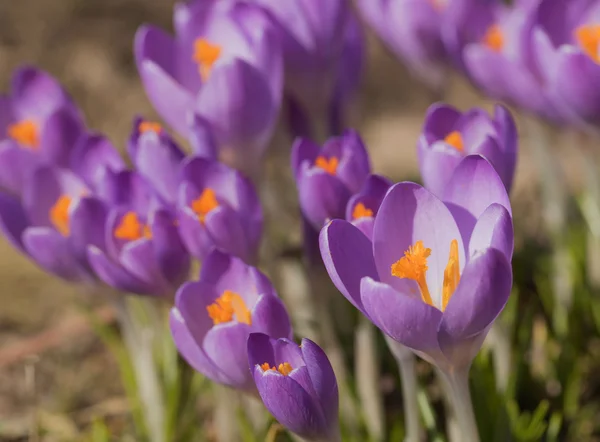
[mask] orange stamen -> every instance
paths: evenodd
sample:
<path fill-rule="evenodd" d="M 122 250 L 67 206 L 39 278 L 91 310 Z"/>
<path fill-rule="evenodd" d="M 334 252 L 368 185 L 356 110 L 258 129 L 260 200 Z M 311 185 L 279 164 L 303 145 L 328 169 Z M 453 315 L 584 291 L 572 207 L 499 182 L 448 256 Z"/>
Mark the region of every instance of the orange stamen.
<path fill-rule="evenodd" d="M 586 25 L 577 28 L 574 32 L 575 39 L 582 50 L 587 55 L 596 63 L 600 63 L 599 47 L 600 45 L 600 25 Z"/>
<path fill-rule="evenodd" d="M 404 256 L 391 266 L 391 274 L 399 278 L 406 278 L 416 281 L 420 289 L 422 298 L 424 302 L 430 305 L 434 306 L 426 281 L 426 273 L 428 269 L 427 263 L 427 259 L 431 254 L 431 249 L 424 247 L 423 241 L 418 240 L 413 246 L 409 246 L 408 250 L 404 252 Z"/>
<path fill-rule="evenodd" d="M 500 52 L 504 46 L 504 35 L 502 30 L 499 25 L 494 24 L 488 28 L 483 38 L 482 42 L 490 49 L 496 52 Z"/>
<path fill-rule="evenodd" d="M 217 199 L 214 190 L 210 188 L 205 188 L 201 194 L 198 198 L 192 201 L 191 206 L 192 209 L 198 216 L 199 221 L 204 224 L 206 216 L 215 208 L 219 207 L 219 203 Z"/>
<path fill-rule="evenodd" d="M 369 209 L 362 203 L 358 203 L 354 208 L 352 214 L 352 219 L 356 220 L 357 219 L 367 217 L 373 217 L 373 211 Z"/>
<path fill-rule="evenodd" d="M 143 121 L 139 123 L 138 127 L 138 131 L 143 134 L 143 133 L 150 132 L 160 133 L 162 131 L 162 127 L 159 123 L 147 121 Z"/>
<path fill-rule="evenodd" d="M 197 38 L 194 43 L 194 49 L 193 60 L 198 64 L 200 75 L 203 81 L 207 81 L 214 63 L 218 60 L 221 54 L 222 50 L 221 46 L 213 44 L 205 38 Z"/>
<path fill-rule="evenodd" d="M 444 141 L 448 144 L 455 148 L 456 150 L 460 152 L 464 152 L 464 145 L 461 133 L 458 131 L 453 131 L 445 137 Z"/>
<path fill-rule="evenodd" d="M 335 157 L 327 158 L 323 156 L 318 156 L 315 161 L 315 166 L 320 168 L 332 175 L 335 175 L 339 162 L 338 158 Z"/>
<path fill-rule="evenodd" d="M 52 223 L 58 232 L 64 236 L 68 236 L 70 232 L 69 221 L 69 209 L 72 199 L 71 197 L 66 195 L 61 195 L 57 200 L 50 210 L 49 214 L 51 223 Z"/>
<path fill-rule="evenodd" d="M 293 371 L 293 367 L 287 362 L 285 362 L 281 364 L 280 363 L 278 367 L 270 367 L 269 363 L 265 362 L 260 366 L 263 371 L 268 371 L 270 370 L 277 371 L 281 374 L 285 376 L 287 376 Z"/>
<path fill-rule="evenodd" d="M 37 149 L 39 146 L 39 137 L 37 124 L 31 120 L 22 120 L 22 121 L 9 125 L 7 130 L 8 136 L 23 146 L 32 149 Z"/>
<path fill-rule="evenodd" d="M 137 240 L 144 237 L 149 239 L 153 237 L 149 226 L 142 223 L 135 212 L 130 211 L 125 214 L 120 223 L 115 229 L 114 234 L 116 238 L 129 241 Z"/>
<path fill-rule="evenodd" d="M 442 295 L 442 305 L 441 311 L 445 310 L 460 281 L 460 268 L 459 263 L 458 242 L 455 238 L 450 245 L 450 253 L 447 265 L 444 272 L 444 277 Z"/>
<path fill-rule="evenodd" d="M 209 316 L 213 321 L 213 325 L 230 322 L 235 318 L 237 322 L 252 325 L 251 312 L 247 307 L 242 297 L 236 293 L 226 290 L 214 303 L 206 307 Z"/>

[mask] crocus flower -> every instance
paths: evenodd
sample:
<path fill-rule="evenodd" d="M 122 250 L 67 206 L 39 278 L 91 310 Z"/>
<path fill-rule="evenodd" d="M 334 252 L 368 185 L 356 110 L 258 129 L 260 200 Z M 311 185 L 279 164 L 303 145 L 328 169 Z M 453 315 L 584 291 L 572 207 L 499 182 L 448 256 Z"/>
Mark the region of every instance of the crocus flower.
<path fill-rule="evenodd" d="M 533 37 L 533 58 L 536 62 L 536 72 L 546 86 L 547 92 L 567 120 L 578 124 L 599 126 L 600 122 L 600 53 L 599 49 L 600 37 L 600 0 L 576 0 L 572 1 L 548 0 L 541 0 L 537 9 Z"/>
<path fill-rule="evenodd" d="M 89 195 L 90 191 L 83 182 L 70 171 L 50 166 L 39 166 L 31 174 L 24 186 L 22 199 L 6 193 L 0 193 L 0 228 L 5 236 L 18 250 L 27 255 L 43 269 L 66 280 L 77 282 L 90 283 L 95 282 L 95 277 L 89 266 L 86 253 L 88 245 L 98 245 L 104 241 L 105 223 L 107 212 L 103 203 Z"/>
<path fill-rule="evenodd" d="M 176 220 L 172 212 L 160 204 L 153 190 L 143 178 L 135 172 L 126 170 L 117 172 L 105 167 L 103 177 L 97 185 L 97 196 L 108 204 L 108 212 L 103 241 L 98 244 L 91 244 L 88 248 L 88 255 L 91 266 L 101 280 L 108 285 L 121 291 L 144 295 L 165 296 L 173 296 L 176 288 L 188 276 L 190 259 L 179 236 Z"/>
<path fill-rule="evenodd" d="M 199 121 L 209 124 L 220 149 L 221 158 L 242 168 L 255 164 L 267 146 L 276 121 L 282 95 L 283 71 L 279 42 L 274 33 L 271 22 L 260 8 L 249 4 L 209 1 L 178 5 L 174 15 L 176 36 L 172 37 L 154 26 L 144 26 L 136 32 L 135 53 L 138 69 L 147 93 L 156 110 L 167 123 L 183 136 L 190 137 Z"/>
<path fill-rule="evenodd" d="M 441 38 L 440 30 L 443 22 L 448 0 L 359 0 L 358 6 L 369 25 L 386 45 L 399 57 L 404 60 L 409 68 L 418 76 L 434 87 L 439 87 L 443 82 L 446 58 L 446 53 Z"/>
<path fill-rule="evenodd" d="M 504 185 L 490 164 L 481 156 L 471 156 L 464 159 L 448 184 L 443 201 L 417 184 L 405 182 L 392 186 L 384 198 L 375 221 L 372 242 L 353 225 L 344 220 L 334 220 L 322 230 L 320 240 L 322 256 L 331 279 L 345 297 L 387 335 L 445 371 L 468 369 L 492 324 L 506 304 L 512 285 L 511 261 L 513 248 L 513 235 L 509 201 Z"/>
<path fill-rule="evenodd" d="M 344 218 L 347 203 L 352 194 L 357 193 L 361 188 L 371 169 L 369 157 L 364 144 L 356 132 L 348 130 L 342 136 L 333 138 L 327 141 L 322 148 L 308 139 L 302 138 L 297 140 L 292 148 L 292 165 L 298 189 L 300 206 L 303 214 L 315 229 L 319 230 L 328 220 L 336 218 Z"/>
<path fill-rule="evenodd" d="M 282 302 L 278 297 L 268 278 L 257 269 L 246 264 L 239 259 L 214 250 L 204 261 L 201 269 L 199 281 L 187 282 L 177 292 L 175 303 L 170 316 L 170 323 L 173 339 L 180 353 L 193 368 L 215 382 L 248 392 L 256 393 L 256 389 L 248 364 L 247 341 L 250 333 L 261 332 L 274 337 L 291 338 L 292 332 L 289 317 Z"/>
<path fill-rule="evenodd" d="M 370 239 L 372 239 L 374 221 L 382 201 L 385 195 L 393 183 L 386 178 L 378 175 L 370 175 L 366 180 L 361 190 L 349 199 L 346 209 L 346 220 L 350 222 L 357 227 Z"/>
<path fill-rule="evenodd" d="M 14 72 L 10 95 L 0 96 L 0 187 L 12 193 L 19 194 L 33 169 L 39 164 L 47 164 L 67 167 L 71 152 L 84 129 L 83 121 L 79 112 L 61 85 L 49 74 L 31 67 L 24 67 Z"/>
<path fill-rule="evenodd" d="M 517 132 L 514 120 L 508 109 L 501 105 L 495 105 L 493 118 L 481 108 L 473 108 L 463 113 L 449 105 L 438 103 L 428 108 L 423 128 L 418 144 L 418 154 L 420 171 L 425 187 L 440 197 L 444 194 L 445 189 L 457 166 L 466 155 L 479 154 L 487 158 L 500 176 L 508 192 L 511 188 L 516 164 L 517 150 Z"/>
<path fill-rule="evenodd" d="M 331 442 L 340 441 L 338 422 L 338 407 L 339 403 L 337 382 L 333 369 L 324 351 L 316 344 L 308 339 L 303 339 L 300 346 L 287 339 L 274 339 L 263 333 L 252 333 L 248 340 L 248 359 L 258 391 L 267 409 L 280 423 L 297 435 L 309 441 Z"/>

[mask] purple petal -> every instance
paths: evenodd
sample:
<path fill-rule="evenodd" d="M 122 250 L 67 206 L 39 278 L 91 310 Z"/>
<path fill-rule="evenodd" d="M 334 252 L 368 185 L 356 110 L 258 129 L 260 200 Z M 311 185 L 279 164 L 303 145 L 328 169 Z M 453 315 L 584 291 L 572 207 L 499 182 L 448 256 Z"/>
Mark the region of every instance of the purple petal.
<path fill-rule="evenodd" d="M 422 131 L 425 136 L 426 144 L 431 144 L 436 141 L 444 139 L 450 133 L 455 130 L 455 126 L 462 114 L 454 107 L 441 103 L 435 103 L 428 108 L 425 118 L 425 122 Z"/>
<path fill-rule="evenodd" d="M 8 191 L 14 194 L 21 195 L 23 191 L 24 184 L 28 181 L 31 174 L 37 165 L 39 158 L 32 150 L 19 147 L 18 145 L 11 140 L 6 140 L 0 143 L 0 188 Z"/>
<path fill-rule="evenodd" d="M 99 134 L 88 134 L 81 137 L 71 155 L 70 164 L 72 170 L 82 178 L 88 185 L 93 187 L 100 180 L 103 175 L 103 168 L 109 168 L 114 171 L 119 171 L 125 169 L 125 164 L 119 153 L 109 139 Z"/>
<path fill-rule="evenodd" d="M 503 252 L 507 259 L 510 261 L 512 257 L 514 246 L 514 236 L 512 218 L 509 212 L 500 204 L 494 203 L 487 208 L 477 221 L 472 233 L 469 244 L 469 256 L 488 248 L 494 248 Z"/>
<path fill-rule="evenodd" d="M 207 311 L 207 307 L 215 302 L 222 293 L 212 286 L 203 282 L 196 281 L 192 282 L 188 281 L 181 286 L 177 292 L 175 299 L 175 306 L 181 318 L 185 323 L 191 335 L 197 343 L 201 346 L 204 339 L 209 330 L 213 328 L 214 324 Z"/>
<path fill-rule="evenodd" d="M 232 209 L 226 206 L 219 206 L 208 213 L 205 220 L 205 226 L 214 242 L 216 247 L 224 251 L 240 258 L 246 262 L 250 263 L 255 262 L 258 250 L 252 248 L 247 230 L 244 221 L 239 214 Z"/>
<path fill-rule="evenodd" d="M 59 165 L 65 167 L 69 166 L 70 157 L 78 141 L 84 132 L 83 124 L 78 114 L 71 107 L 64 107 L 50 114 L 41 129 L 40 136 L 40 153 L 47 162 Z"/>
<path fill-rule="evenodd" d="M 190 264 L 190 258 L 184 247 L 174 220 L 170 213 L 164 210 L 155 211 L 151 225 L 152 239 L 155 256 L 161 273 L 172 286 L 176 286 L 180 284 L 189 276 Z"/>
<path fill-rule="evenodd" d="M 302 353 L 300 347 L 292 341 L 284 338 L 274 339 L 263 333 L 251 333 L 248 339 L 248 361 L 252 372 L 257 365 L 261 365 L 267 362 L 271 367 L 275 367 L 282 363 L 286 362 L 290 364 L 294 369 L 305 365 Z"/>
<path fill-rule="evenodd" d="M 431 146 L 425 145 L 424 134 L 419 141 L 419 167 L 425 188 L 429 190 L 438 197 L 442 196 L 446 187 L 452 176 L 455 169 L 462 159 L 463 155 L 455 149 L 451 147 L 445 142 L 436 142 Z"/>
<path fill-rule="evenodd" d="M 188 137 L 192 150 L 193 154 L 200 157 L 213 159 L 217 159 L 217 142 L 213 133 L 213 129 L 209 122 L 195 114 L 193 120 Z"/>
<path fill-rule="evenodd" d="M 348 130 L 338 139 L 342 146 L 342 155 L 336 173 L 340 180 L 345 183 L 352 193 L 356 193 L 360 190 L 371 171 L 371 166 L 369 156 L 365 146 L 361 138 L 355 131 Z M 336 140 L 331 140 L 324 146 L 323 150 L 327 153 L 328 144 Z"/>
<path fill-rule="evenodd" d="M 312 168 L 302 172 L 302 176 L 298 182 L 299 200 L 301 209 L 304 215 L 311 223 L 316 230 L 321 229 L 326 222 L 333 219 L 343 219 L 345 214 L 345 208 L 351 195 L 349 189 L 337 177 L 317 168 Z"/>
<path fill-rule="evenodd" d="M 276 296 L 269 294 L 264 294 L 259 297 L 252 312 L 252 330 L 262 332 L 274 338 L 285 338 L 292 339 L 292 329 L 289 317 L 283 302 Z"/>
<path fill-rule="evenodd" d="M 364 314 L 366 314 L 360 297 L 360 282 L 363 277 L 378 279 L 377 272 L 373 258 L 371 241 L 359 230 L 348 222 L 340 220 L 334 220 L 322 229 L 319 239 L 322 258 L 328 273 L 334 285 L 352 304 Z"/>
<path fill-rule="evenodd" d="M 204 226 L 199 220 L 198 217 L 190 208 L 184 207 L 178 211 L 179 234 L 186 248 L 191 255 L 200 260 L 204 260 L 206 256 L 215 246 L 214 242 Z"/>
<path fill-rule="evenodd" d="M 166 279 L 159 265 L 153 243 L 151 239 L 142 238 L 131 242 L 124 245 L 119 256 L 119 261 L 125 270 L 137 278 L 153 288 L 152 293 L 159 293 L 165 296 L 173 295 L 173 288 Z"/>
<path fill-rule="evenodd" d="M 74 253 L 81 262 L 87 263 L 87 250 L 89 246 L 99 247 L 101 249 L 105 247 L 105 238 L 106 222 L 108 214 L 108 210 L 105 204 L 97 198 L 91 197 L 76 198 L 71 204 L 69 210 L 69 240 Z"/>
<path fill-rule="evenodd" d="M 496 104 L 494 108 L 494 122 L 500 136 L 500 144 L 503 149 L 505 165 L 503 179 L 509 192 L 512 185 L 517 159 L 518 141 L 518 134 L 515 121 L 509 110 L 500 104 Z"/>
<path fill-rule="evenodd" d="M 314 163 L 320 152 L 321 148 L 314 142 L 306 138 L 297 138 L 293 143 L 291 155 L 291 164 L 296 180 L 298 179 L 302 164 L 306 161 L 310 166 Z"/>
<path fill-rule="evenodd" d="M 0 192 L 0 230 L 8 241 L 17 249 L 25 253 L 22 238 L 23 231 L 28 227 L 29 223 L 27 216 L 19 200 L 16 198 L 3 192 Z"/>

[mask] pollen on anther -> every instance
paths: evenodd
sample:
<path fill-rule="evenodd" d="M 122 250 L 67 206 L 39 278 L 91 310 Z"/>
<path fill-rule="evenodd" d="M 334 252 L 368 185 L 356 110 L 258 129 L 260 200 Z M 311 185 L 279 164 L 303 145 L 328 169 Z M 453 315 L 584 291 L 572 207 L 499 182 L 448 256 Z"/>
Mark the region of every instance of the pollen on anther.
<path fill-rule="evenodd" d="M 143 237 L 148 238 L 152 238 L 152 233 L 149 226 L 141 222 L 138 216 L 135 212 L 130 211 L 125 214 L 114 231 L 114 236 L 118 239 L 129 241 L 133 241 Z"/>
<path fill-rule="evenodd" d="M 285 376 L 288 376 L 293 370 L 293 368 L 290 363 L 287 362 L 281 363 L 277 366 L 275 366 L 271 367 L 269 363 L 266 362 L 260 365 L 261 369 L 265 372 L 270 371 L 275 371 Z"/>
<path fill-rule="evenodd" d="M 482 40 L 483 44 L 493 51 L 498 52 L 502 51 L 504 44 L 504 35 L 502 30 L 500 26 L 495 24 L 488 28 Z"/>
<path fill-rule="evenodd" d="M 213 324 L 216 325 L 233 321 L 234 317 L 237 322 L 251 325 L 252 321 L 251 312 L 246 305 L 242 297 L 238 294 L 228 290 L 225 290 L 222 295 L 218 298 L 213 303 L 206 307 L 209 317 L 213 320 Z"/>
<path fill-rule="evenodd" d="M 64 236 L 68 236 L 70 232 L 69 219 L 69 209 L 72 201 L 72 197 L 65 195 L 61 195 L 57 200 L 50 210 L 49 217 L 50 215 L 50 220 L 58 232 Z"/>
<path fill-rule="evenodd" d="M 31 120 L 23 120 L 16 123 L 9 125 L 7 131 L 9 137 L 17 142 L 21 145 L 28 148 L 35 149 L 39 148 L 39 137 L 37 124 Z"/>
<path fill-rule="evenodd" d="M 574 32 L 574 36 L 579 46 L 587 56 L 589 56 L 595 63 L 600 63 L 600 56 L 599 52 L 600 46 L 600 25 L 587 25 L 578 27 Z"/>
<path fill-rule="evenodd" d="M 213 210 L 219 207 L 219 203 L 216 197 L 216 194 L 214 190 L 210 188 L 205 188 L 200 195 L 200 196 L 191 202 L 191 208 L 194 213 L 198 216 L 198 220 L 203 224 L 205 223 L 206 216 Z"/>
<path fill-rule="evenodd" d="M 204 38 L 197 38 L 194 43 L 194 49 L 193 60 L 199 65 L 199 72 L 202 79 L 204 81 L 208 80 L 210 73 L 215 62 L 218 60 L 221 55 L 222 50 L 221 46 L 212 43 L 208 40 Z"/>
<path fill-rule="evenodd" d="M 458 131 L 453 131 L 447 135 L 444 140 L 445 142 L 460 152 L 464 152 L 464 145 L 462 136 L 460 132 Z"/>
<path fill-rule="evenodd" d="M 363 203 L 359 203 L 354 206 L 354 208 L 352 214 L 352 219 L 354 220 L 362 218 L 373 217 L 373 211 L 365 206 Z"/>
<path fill-rule="evenodd" d="M 138 131 L 143 134 L 144 133 L 150 132 L 159 133 L 162 131 L 162 127 L 159 123 L 148 121 L 141 121 L 138 126 Z"/>
<path fill-rule="evenodd" d="M 339 159 L 336 157 L 332 157 L 328 158 L 321 155 L 316 158 L 315 162 L 315 166 L 319 168 L 332 175 L 335 175 L 339 164 Z"/>

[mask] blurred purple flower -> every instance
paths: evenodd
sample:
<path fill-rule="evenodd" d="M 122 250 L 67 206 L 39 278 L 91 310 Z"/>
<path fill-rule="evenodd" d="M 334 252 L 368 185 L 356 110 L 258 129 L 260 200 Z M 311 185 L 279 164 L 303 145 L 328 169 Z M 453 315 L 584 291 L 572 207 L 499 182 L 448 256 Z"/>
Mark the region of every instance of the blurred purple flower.
<path fill-rule="evenodd" d="M 370 160 L 364 144 L 356 132 L 348 130 L 339 137 L 329 139 L 322 148 L 308 139 L 297 139 L 292 148 L 292 166 L 298 189 L 300 206 L 302 213 L 315 229 L 319 230 L 328 220 L 345 217 L 346 206 L 351 195 L 358 192 L 361 188 L 371 170 Z"/>
<path fill-rule="evenodd" d="M 180 238 L 176 220 L 172 212 L 160 204 L 153 190 L 143 178 L 135 172 L 126 170 L 117 172 L 105 168 L 103 177 L 97 184 L 97 196 L 108 204 L 104 239 L 98 243 L 91 243 L 88 248 L 88 255 L 91 266 L 101 280 L 108 285 L 121 291 L 144 295 L 165 296 L 173 296 L 177 286 L 187 278 L 189 272 L 190 258 Z"/>
<path fill-rule="evenodd" d="M 163 119 L 180 134 L 192 139 L 201 134 L 212 133 L 219 146 L 219 156 L 231 165 L 242 168 L 255 167 L 268 144 L 277 118 L 281 100 L 283 79 L 280 46 L 271 22 L 261 8 L 237 2 L 222 2 L 208 1 L 177 5 L 174 17 L 176 34 L 175 39 L 154 26 L 144 26 L 138 30 L 135 42 L 135 52 L 138 69 L 149 98 Z"/>
<path fill-rule="evenodd" d="M 372 240 L 374 221 L 382 201 L 388 190 L 392 186 L 392 182 L 386 178 L 378 175 L 370 175 L 366 180 L 361 190 L 350 198 L 346 208 L 346 220 L 360 229 L 368 238 Z"/>
<path fill-rule="evenodd" d="M 460 161 L 467 155 L 479 154 L 487 158 L 500 176 L 508 192 L 511 190 L 516 163 L 518 144 L 515 122 L 508 109 L 501 105 L 495 105 L 493 118 L 481 108 L 473 108 L 463 113 L 448 105 L 438 103 L 431 106 L 428 110 L 418 145 L 418 152 L 420 171 L 425 187 L 439 197 L 443 196 L 447 185 Z"/>
<path fill-rule="evenodd" d="M 289 317 L 283 304 L 266 276 L 257 269 L 249 266 L 239 259 L 214 250 L 206 257 L 201 269 L 199 281 L 185 283 L 177 292 L 175 303 L 170 316 L 171 332 L 178 350 L 193 368 L 212 380 L 248 392 L 255 393 L 256 389 L 248 363 L 247 340 L 250 333 L 261 332 L 273 337 L 291 338 L 292 332 Z"/>
<path fill-rule="evenodd" d="M 463 160 L 448 184 L 442 201 L 417 184 L 406 182 L 393 185 L 383 200 L 375 221 L 372 242 L 355 227 L 346 221 L 334 220 L 322 230 L 320 239 L 322 256 L 331 279 L 345 297 L 387 335 L 445 371 L 468 368 L 478 351 L 493 322 L 505 306 L 512 286 L 511 262 L 513 247 L 513 233 L 509 199 L 501 180 L 491 165 L 481 156 L 470 156 Z"/>
<path fill-rule="evenodd" d="M 248 359 L 258 391 L 267 409 L 286 428 L 306 440 L 323 442 L 340 440 L 339 434 L 338 413 L 339 400 L 337 381 L 331 365 L 324 351 L 316 344 L 308 339 L 303 339 L 300 346 L 287 339 L 274 339 L 263 333 L 252 333 L 248 340 Z"/>
<path fill-rule="evenodd" d="M 60 84 L 48 74 L 32 67 L 22 67 L 14 72 L 12 82 L 10 95 L 0 96 L 0 187 L 12 193 L 20 194 L 26 181 L 38 164 L 47 164 L 68 167 L 70 155 L 84 129 L 84 124 L 80 113 Z"/>

